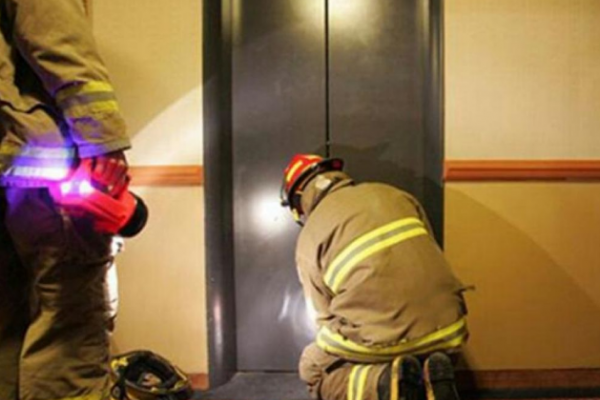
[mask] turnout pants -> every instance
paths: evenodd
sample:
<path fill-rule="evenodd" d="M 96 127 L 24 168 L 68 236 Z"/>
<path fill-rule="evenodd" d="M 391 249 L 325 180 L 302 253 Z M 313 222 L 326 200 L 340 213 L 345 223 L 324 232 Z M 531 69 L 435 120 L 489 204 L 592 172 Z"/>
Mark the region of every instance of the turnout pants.
<path fill-rule="evenodd" d="M 300 378 L 306 383 L 310 394 L 313 399 L 324 400 L 378 400 L 377 387 L 380 376 L 390 364 L 386 363 L 361 363 L 348 361 L 335 355 L 330 354 L 319 348 L 315 342 L 304 349 L 300 362 L 299 369 Z"/>
<path fill-rule="evenodd" d="M 468 337 L 468 332 L 465 319 L 461 319 L 450 325 L 417 340 L 401 343 L 395 346 L 375 349 L 364 347 L 326 329 L 321 329 L 317 337 L 317 341 L 306 348 L 301 357 L 299 368 L 300 377 L 307 385 L 312 398 L 319 400 L 389 400 L 387 399 L 378 399 L 378 383 L 382 374 L 387 368 L 391 368 L 390 387 L 394 386 L 396 375 L 396 370 L 403 356 L 412 355 L 424 360 L 429 354 L 438 351 L 442 351 L 450 354 L 457 355 Z"/>
<path fill-rule="evenodd" d="M 109 345 L 109 334 L 112 326 L 105 274 L 112 263 L 111 236 L 95 233 L 88 219 L 70 217 L 56 209 L 46 189 L 0 188 L 0 400 L 107 400 Z"/>

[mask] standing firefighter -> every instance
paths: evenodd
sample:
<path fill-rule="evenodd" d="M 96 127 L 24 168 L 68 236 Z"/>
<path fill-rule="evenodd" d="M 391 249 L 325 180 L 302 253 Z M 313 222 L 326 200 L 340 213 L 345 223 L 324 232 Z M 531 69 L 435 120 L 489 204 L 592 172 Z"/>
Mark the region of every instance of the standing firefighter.
<path fill-rule="evenodd" d="M 87 165 L 93 179 L 112 195 L 121 194 L 127 184 L 127 165 L 123 153 L 130 145 L 105 68 L 98 55 L 84 10 L 83 0 L 0 0 L 0 326 L 0 400 L 106 400 L 108 387 L 108 339 L 110 320 L 106 286 L 106 272 L 111 263 L 111 235 L 95 229 L 98 219 L 57 206 L 48 188 L 69 176 L 78 165 Z"/>
<path fill-rule="evenodd" d="M 453 369 L 450 356 L 458 352 L 468 336 L 465 320 L 466 309 L 462 294 L 464 288 L 451 271 L 433 237 L 423 209 L 411 195 L 390 186 L 376 183 L 355 184 L 349 176 L 342 172 L 343 162 L 339 159 L 323 159 L 319 156 L 296 155 L 285 171 L 282 192 L 282 204 L 289 206 L 296 220 L 304 226 L 298 240 L 296 258 L 300 279 L 307 297 L 316 311 L 319 330 L 316 341 L 304 350 L 300 363 L 300 376 L 307 384 L 313 398 L 325 400 L 415 400 L 423 397 L 423 379 L 429 400 L 457 400 Z"/>

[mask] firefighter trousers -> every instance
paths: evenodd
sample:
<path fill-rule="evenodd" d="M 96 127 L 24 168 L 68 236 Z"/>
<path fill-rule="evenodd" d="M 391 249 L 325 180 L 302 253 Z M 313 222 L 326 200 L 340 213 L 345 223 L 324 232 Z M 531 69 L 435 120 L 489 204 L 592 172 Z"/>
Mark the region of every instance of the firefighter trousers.
<path fill-rule="evenodd" d="M 329 353 L 324 350 L 315 343 L 313 343 L 304 349 L 300 362 L 299 369 L 300 378 L 306 383 L 311 397 L 316 400 L 389 400 L 387 399 L 379 399 L 378 392 L 378 384 L 386 369 L 390 369 L 391 373 L 387 375 L 386 379 L 390 379 L 390 388 L 398 382 L 394 380 L 394 371 L 398 368 L 403 356 L 399 356 L 387 362 L 351 361 Z M 442 350 L 456 363 L 459 353 L 459 348 Z M 423 364 L 429 354 L 425 353 L 414 356 Z"/>
<path fill-rule="evenodd" d="M 321 349 L 315 342 L 304 349 L 300 361 L 299 370 L 300 378 L 307 384 L 308 390 L 312 398 L 318 400 L 378 400 L 377 387 L 381 375 L 390 364 L 386 363 L 367 363 L 363 364 L 349 361 L 328 353 Z"/>
<path fill-rule="evenodd" d="M 67 216 L 56 208 L 46 189 L 0 188 L 0 400 L 106 400 L 108 383 L 109 335 L 112 326 L 105 273 L 112 263 L 111 236 L 95 233 L 89 220 Z"/>

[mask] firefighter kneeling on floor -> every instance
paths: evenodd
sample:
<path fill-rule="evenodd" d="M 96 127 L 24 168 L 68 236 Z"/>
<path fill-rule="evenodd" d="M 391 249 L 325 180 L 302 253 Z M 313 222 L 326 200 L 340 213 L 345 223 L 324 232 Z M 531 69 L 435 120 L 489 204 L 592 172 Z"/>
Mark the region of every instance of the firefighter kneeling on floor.
<path fill-rule="evenodd" d="M 423 209 L 416 199 L 409 194 L 388 185 L 377 183 L 356 184 L 344 171 L 342 159 L 326 159 L 313 155 L 296 155 L 285 170 L 281 194 L 282 205 L 289 207 L 296 220 L 303 227 L 297 243 L 296 258 L 299 275 L 306 297 L 316 312 L 319 329 L 316 340 L 303 351 L 299 367 L 301 379 L 306 382 L 312 398 L 326 400 L 418 400 L 427 396 L 428 400 L 457 400 L 452 360 L 467 339 L 466 310 L 463 294 L 465 288 L 452 272 L 435 240 Z"/>

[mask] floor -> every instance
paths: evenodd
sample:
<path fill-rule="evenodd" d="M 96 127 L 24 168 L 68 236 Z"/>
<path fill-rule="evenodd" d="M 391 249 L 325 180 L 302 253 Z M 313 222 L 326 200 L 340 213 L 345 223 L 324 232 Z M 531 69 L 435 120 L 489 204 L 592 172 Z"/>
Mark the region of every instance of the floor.
<path fill-rule="evenodd" d="M 192 400 L 299 400 L 310 400 L 304 385 L 294 373 L 237 373 L 229 383 L 216 389 L 203 392 L 197 392 Z M 529 388 L 481 390 L 476 392 L 472 390 L 461 390 L 461 396 L 463 400 L 480 399 L 501 400 L 508 399 L 531 400 L 552 399 L 556 400 L 579 399 L 600 400 L 600 385 L 598 388 L 540 389 Z"/>

